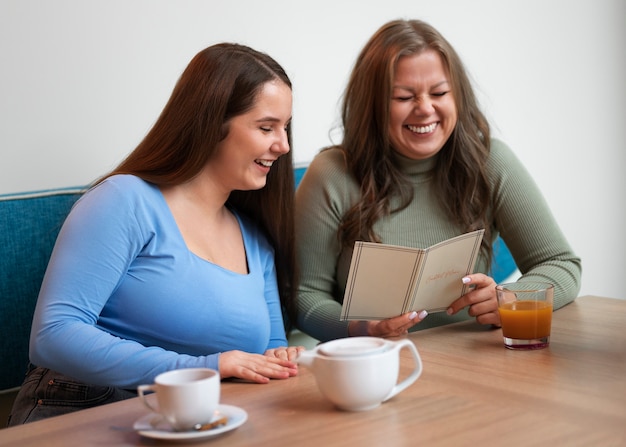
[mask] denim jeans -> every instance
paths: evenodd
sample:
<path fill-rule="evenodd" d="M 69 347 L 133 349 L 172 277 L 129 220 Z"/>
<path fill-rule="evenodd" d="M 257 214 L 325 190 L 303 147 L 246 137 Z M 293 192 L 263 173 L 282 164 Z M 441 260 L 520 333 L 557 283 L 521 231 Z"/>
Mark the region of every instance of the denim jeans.
<path fill-rule="evenodd" d="M 126 399 L 137 396 L 136 391 L 104 386 L 86 384 L 46 368 L 30 365 L 27 375 L 14 402 L 8 422 L 8 426 L 18 425 L 101 405 Z"/>

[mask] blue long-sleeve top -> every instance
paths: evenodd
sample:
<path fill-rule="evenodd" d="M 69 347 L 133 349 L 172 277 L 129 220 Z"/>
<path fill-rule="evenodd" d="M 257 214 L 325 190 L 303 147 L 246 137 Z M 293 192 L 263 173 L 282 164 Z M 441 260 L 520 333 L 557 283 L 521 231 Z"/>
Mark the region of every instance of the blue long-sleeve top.
<path fill-rule="evenodd" d="M 201 258 L 189 251 L 159 188 L 132 175 L 118 175 L 110 178 L 89 191 L 76 203 L 61 229 L 45 274 L 34 315 L 30 343 L 30 362 L 57 371 L 88 383 L 131 389 L 142 383 L 151 383 L 156 375 L 167 370 L 188 367 L 207 367 L 217 369 L 219 353 L 232 350 L 263 354 L 267 349 L 287 345 L 279 298 L 272 247 L 256 225 L 235 211 L 243 237 L 249 273 L 245 275 L 232 272 Z"/>

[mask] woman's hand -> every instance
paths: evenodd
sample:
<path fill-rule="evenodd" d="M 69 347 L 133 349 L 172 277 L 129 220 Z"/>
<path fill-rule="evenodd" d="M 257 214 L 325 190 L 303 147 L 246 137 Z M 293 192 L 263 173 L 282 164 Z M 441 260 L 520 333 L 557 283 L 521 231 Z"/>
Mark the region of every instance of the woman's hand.
<path fill-rule="evenodd" d="M 429 314 L 424 310 L 418 313 L 414 311 L 399 316 L 378 321 L 351 321 L 348 326 L 349 336 L 395 337 L 407 334 L 409 329 L 424 319 Z"/>
<path fill-rule="evenodd" d="M 235 350 L 222 353 L 219 358 L 219 370 L 221 378 L 228 378 L 233 377 L 259 383 L 267 383 L 272 379 L 284 379 L 297 375 L 297 365 L 292 361 L 287 359 L 269 355 L 253 354 Z"/>
<path fill-rule="evenodd" d="M 277 358 L 291 361 L 295 362 L 298 356 L 301 351 L 305 350 L 305 346 L 287 346 L 285 347 L 280 347 L 267 350 L 264 355 Z"/>
<path fill-rule="evenodd" d="M 470 284 L 474 286 L 472 290 L 453 302 L 447 310 L 448 315 L 453 315 L 460 311 L 463 307 L 468 307 L 468 314 L 476 318 L 476 321 L 481 324 L 490 324 L 500 327 L 500 317 L 498 311 L 497 299 L 495 289 L 496 283 L 494 279 L 484 274 L 479 273 L 477 274 L 469 275 L 463 278 L 464 284 Z"/>

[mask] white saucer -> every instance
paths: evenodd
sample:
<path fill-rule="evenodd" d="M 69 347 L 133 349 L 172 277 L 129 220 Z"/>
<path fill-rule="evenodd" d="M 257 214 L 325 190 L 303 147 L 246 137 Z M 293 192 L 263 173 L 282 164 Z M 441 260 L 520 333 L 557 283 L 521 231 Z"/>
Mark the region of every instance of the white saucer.
<path fill-rule="evenodd" d="M 177 432 L 173 430 L 169 423 L 156 413 L 150 413 L 142 417 L 135 422 L 133 427 L 141 435 L 150 438 L 165 440 L 192 440 L 213 437 L 235 429 L 245 423 L 248 417 L 247 412 L 241 408 L 232 405 L 220 404 L 217 409 L 220 414 L 228 418 L 226 425 L 204 431 L 199 431 Z"/>

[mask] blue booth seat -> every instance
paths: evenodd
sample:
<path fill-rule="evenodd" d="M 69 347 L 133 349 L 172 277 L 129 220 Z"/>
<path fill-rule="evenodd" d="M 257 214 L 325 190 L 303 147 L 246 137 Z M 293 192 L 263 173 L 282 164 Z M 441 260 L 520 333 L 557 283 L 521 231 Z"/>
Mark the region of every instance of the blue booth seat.
<path fill-rule="evenodd" d="M 28 362 L 28 346 L 32 316 L 43 276 L 55 241 L 62 224 L 73 204 L 84 191 L 80 188 L 66 188 L 20 194 L 0 195 L 0 390 L 9 389 L 21 386 Z"/>

